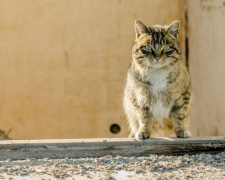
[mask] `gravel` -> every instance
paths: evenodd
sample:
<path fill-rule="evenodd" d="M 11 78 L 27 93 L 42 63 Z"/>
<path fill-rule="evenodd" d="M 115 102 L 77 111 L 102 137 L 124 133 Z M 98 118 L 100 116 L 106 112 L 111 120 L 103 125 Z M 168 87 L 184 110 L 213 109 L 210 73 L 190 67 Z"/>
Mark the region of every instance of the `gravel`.
<path fill-rule="evenodd" d="M 70 179 L 83 180 L 87 179 L 102 180 L 136 180 L 140 179 L 143 180 L 147 179 L 151 180 L 158 179 L 162 180 L 165 179 L 178 179 L 176 180 L 185 179 L 225 179 L 225 152 L 217 154 L 203 154 L 193 155 L 175 156 L 153 155 L 142 157 L 126 157 L 118 156 L 116 157 L 108 156 L 97 158 L 77 158 L 55 159 L 29 159 L 17 161 L 8 160 L 4 161 L 0 161 L 0 179 L 14 179 L 18 180 L 23 179 Z"/>

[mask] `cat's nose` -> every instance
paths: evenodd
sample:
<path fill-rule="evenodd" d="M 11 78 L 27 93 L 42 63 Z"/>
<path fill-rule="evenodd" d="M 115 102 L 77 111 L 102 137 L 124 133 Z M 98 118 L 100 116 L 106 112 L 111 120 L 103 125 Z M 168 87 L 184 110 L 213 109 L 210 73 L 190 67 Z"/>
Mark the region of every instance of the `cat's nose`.
<path fill-rule="evenodd" d="M 157 61 L 162 57 L 159 56 L 155 56 L 155 58 Z"/>

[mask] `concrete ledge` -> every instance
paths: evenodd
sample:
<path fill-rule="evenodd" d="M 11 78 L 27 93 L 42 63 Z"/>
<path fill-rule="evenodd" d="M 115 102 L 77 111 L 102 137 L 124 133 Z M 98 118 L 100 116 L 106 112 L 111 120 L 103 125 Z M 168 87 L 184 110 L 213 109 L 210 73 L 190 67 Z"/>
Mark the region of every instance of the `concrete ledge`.
<path fill-rule="evenodd" d="M 138 141 L 134 139 L 122 138 L 115 138 L 107 139 L 109 138 L 93 139 L 70 139 L 48 140 L 12 140 L 0 141 L 0 160 L 4 160 L 9 159 L 16 160 L 30 158 L 40 159 L 44 158 L 48 158 L 52 159 L 56 158 L 60 158 L 97 157 L 109 155 L 117 156 L 115 155 L 128 156 L 147 156 L 151 154 L 178 155 L 188 154 L 207 153 L 215 153 L 225 151 L 225 139 L 224 135 L 219 137 L 201 137 L 184 139 L 178 138 L 152 138 L 142 141 Z"/>

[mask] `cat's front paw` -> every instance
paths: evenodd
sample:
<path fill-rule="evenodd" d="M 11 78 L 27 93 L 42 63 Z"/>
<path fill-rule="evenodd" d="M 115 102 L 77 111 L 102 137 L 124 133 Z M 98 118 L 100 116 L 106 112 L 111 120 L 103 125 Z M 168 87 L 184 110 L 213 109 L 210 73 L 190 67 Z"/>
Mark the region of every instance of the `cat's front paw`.
<path fill-rule="evenodd" d="M 184 131 L 178 134 L 177 135 L 178 138 L 187 138 L 191 137 L 191 133 L 187 130 Z"/>
<path fill-rule="evenodd" d="M 131 132 L 128 137 L 129 138 L 134 138 L 135 136 L 136 135 L 132 132 Z"/>
<path fill-rule="evenodd" d="M 142 140 L 145 139 L 150 138 L 150 134 L 147 132 L 142 131 L 138 131 L 137 133 L 136 131 L 135 138 L 138 139 Z"/>

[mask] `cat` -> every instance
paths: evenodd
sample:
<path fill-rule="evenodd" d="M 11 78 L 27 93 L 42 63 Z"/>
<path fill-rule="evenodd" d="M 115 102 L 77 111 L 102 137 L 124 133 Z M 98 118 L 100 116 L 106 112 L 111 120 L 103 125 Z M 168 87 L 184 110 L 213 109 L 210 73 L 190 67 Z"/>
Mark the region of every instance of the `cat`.
<path fill-rule="evenodd" d="M 142 139 L 146 139 L 157 133 L 162 132 L 167 136 L 173 134 L 180 138 L 188 138 L 192 135 L 188 129 L 190 111 L 192 102 L 192 94 L 189 74 L 185 65 L 182 64 L 181 59 L 181 50 L 178 39 L 180 25 L 179 21 L 175 21 L 167 26 L 155 25 L 147 27 L 140 20 L 136 20 L 134 25 L 136 34 L 135 42 L 132 49 L 132 60 L 127 73 L 126 84 L 124 91 L 124 95 L 123 102 L 124 110 L 128 120 L 130 128 L 130 138 Z"/>

